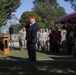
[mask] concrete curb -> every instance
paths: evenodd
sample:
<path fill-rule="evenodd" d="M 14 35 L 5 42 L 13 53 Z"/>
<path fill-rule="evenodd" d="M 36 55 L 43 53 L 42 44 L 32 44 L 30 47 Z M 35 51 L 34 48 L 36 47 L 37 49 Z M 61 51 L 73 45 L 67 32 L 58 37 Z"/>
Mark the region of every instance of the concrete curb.
<path fill-rule="evenodd" d="M 47 62 L 45 63 L 50 62 L 76 62 L 76 59 L 71 59 L 73 58 L 69 59 L 71 58 L 67 59 L 37 59 L 37 61 L 42 62 Z M 21 59 L 17 59 L 5 58 L 0 58 L 0 61 L 29 61 L 25 58 Z"/>

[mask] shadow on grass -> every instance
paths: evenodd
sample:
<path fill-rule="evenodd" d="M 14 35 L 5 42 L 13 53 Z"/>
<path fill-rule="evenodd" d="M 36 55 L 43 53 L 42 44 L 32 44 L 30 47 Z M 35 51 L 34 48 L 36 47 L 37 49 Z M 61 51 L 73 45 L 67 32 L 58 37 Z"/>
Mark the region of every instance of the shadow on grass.
<path fill-rule="evenodd" d="M 44 61 L 26 61 L 26 58 L 25 61 L 20 61 L 22 60 L 16 61 L 0 61 L 0 74 L 3 75 L 8 75 L 6 74 L 11 75 L 15 75 L 13 74 L 20 75 L 75 75 L 76 73 L 76 62 L 54 62 L 50 61 L 48 64 L 48 62 L 44 63 Z M 12 57 L 10 55 L 10 58 L 14 59 L 13 58 L 17 60 L 22 58 Z"/>
<path fill-rule="evenodd" d="M 47 50 L 37 50 L 37 52 L 43 53 L 49 55 L 55 55 L 66 56 L 66 53 L 61 52 L 57 53 L 55 52 L 51 52 Z"/>

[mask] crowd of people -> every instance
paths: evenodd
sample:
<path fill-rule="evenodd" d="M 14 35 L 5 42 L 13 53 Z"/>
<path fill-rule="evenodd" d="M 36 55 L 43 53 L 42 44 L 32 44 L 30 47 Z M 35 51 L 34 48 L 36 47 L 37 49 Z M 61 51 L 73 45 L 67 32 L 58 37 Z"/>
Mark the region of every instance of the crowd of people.
<path fill-rule="evenodd" d="M 47 29 L 49 28 L 45 29 L 39 29 L 37 33 L 37 38 L 36 49 L 41 50 L 47 50 L 51 52 L 55 52 L 59 53 L 60 51 L 65 52 L 66 52 L 66 30 L 64 29 L 60 30 L 62 29 L 58 29 L 57 27 L 53 29 Z M 21 50 L 25 50 L 27 47 L 26 33 L 26 31 L 24 27 L 23 31 L 18 34 L 19 44 L 19 45 L 21 49 Z"/>
<path fill-rule="evenodd" d="M 72 50 L 74 42 L 73 38 L 74 38 L 73 34 L 73 30 L 71 25 L 69 24 L 64 25 L 63 29 L 59 29 L 56 27 L 52 29 L 47 29 L 49 28 L 43 29 L 38 29 L 38 26 L 35 22 L 35 17 L 30 17 L 28 20 L 28 22 L 26 26 L 23 30 L 23 31 L 19 33 L 18 37 L 19 41 L 19 45 L 22 51 L 24 48 L 24 51 L 26 47 L 27 48 L 29 57 L 31 60 L 36 60 L 36 48 L 38 50 L 42 50 L 40 51 L 45 50 L 47 50 L 51 52 L 49 53 L 53 52 L 58 53 L 63 52 L 69 54 L 67 55 L 71 55 L 72 54 Z"/>
<path fill-rule="evenodd" d="M 59 53 L 61 49 L 62 50 L 64 49 L 62 48 L 66 48 L 62 45 L 67 43 L 64 43 L 65 40 L 66 42 L 66 36 L 65 38 L 66 34 L 66 30 L 61 30 L 56 27 L 53 29 L 44 29 L 46 30 L 42 29 L 39 30 L 37 36 L 38 36 L 37 40 L 38 38 L 37 46 L 39 50 L 49 50 L 50 52 L 54 52 Z"/>

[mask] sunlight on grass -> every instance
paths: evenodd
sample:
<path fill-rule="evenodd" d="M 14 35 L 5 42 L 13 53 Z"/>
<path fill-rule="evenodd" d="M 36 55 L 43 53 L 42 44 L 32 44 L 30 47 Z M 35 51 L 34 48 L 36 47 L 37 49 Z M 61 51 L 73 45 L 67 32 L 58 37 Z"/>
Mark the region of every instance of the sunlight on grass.
<path fill-rule="evenodd" d="M 25 73 L 24 72 L 20 72 L 17 74 L 21 75 Z"/>
<path fill-rule="evenodd" d="M 63 70 L 63 69 L 51 68 L 47 69 L 49 68 L 46 66 L 44 66 L 42 67 L 37 68 L 42 71 L 47 71 L 48 72 L 61 74 L 62 73 L 66 73 L 64 74 L 70 73 L 74 73 L 76 72 L 70 69 Z"/>
<path fill-rule="evenodd" d="M 71 73 L 75 73 L 76 72 L 70 69 L 67 69 L 67 71 Z"/>
<path fill-rule="evenodd" d="M 76 73 L 74 71 L 69 69 L 70 70 L 66 69 L 67 70 L 59 69 L 55 69 L 57 68 L 49 70 L 52 72 L 61 73 L 66 73 L 64 74 L 71 73 Z"/>
<path fill-rule="evenodd" d="M 61 74 L 63 73 L 67 74 L 68 73 L 72 73 L 72 74 L 76 72 L 70 69 L 61 69 L 55 68 L 51 68 L 48 66 L 40 66 L 38 67 L 37 65 L 38 70 L 43 71 L 47 71 L 48 72 Z M 48 67 L 49 67 L 49 68 L 48 69 Z"/>

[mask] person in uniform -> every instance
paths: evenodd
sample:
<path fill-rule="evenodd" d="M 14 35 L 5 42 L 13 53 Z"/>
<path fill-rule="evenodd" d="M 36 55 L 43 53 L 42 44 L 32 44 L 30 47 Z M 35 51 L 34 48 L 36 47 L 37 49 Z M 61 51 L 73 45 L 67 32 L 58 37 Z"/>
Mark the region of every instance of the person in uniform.
<path fill-rule="evenodd" d="M 25 40 L 26 36 L 26 33 L 25 28 L 23 28 L 21 34 L 22 41 L 21 39 L 22 43 L 22 51 L 25 47 L 26 49 L 26 38 Z"/>
<path fill-rule="evenodd" d="M 39 31 L 38 37 L 39 43 L 39 50 L 42 50 L 43 46 L 43 33 L 41 28 Z"/>
<path fill-rule="evenodd" d="M 22 43 L 21 32 L 19 32 L 18 35 L 19 47 L 22 51 Z"/>

